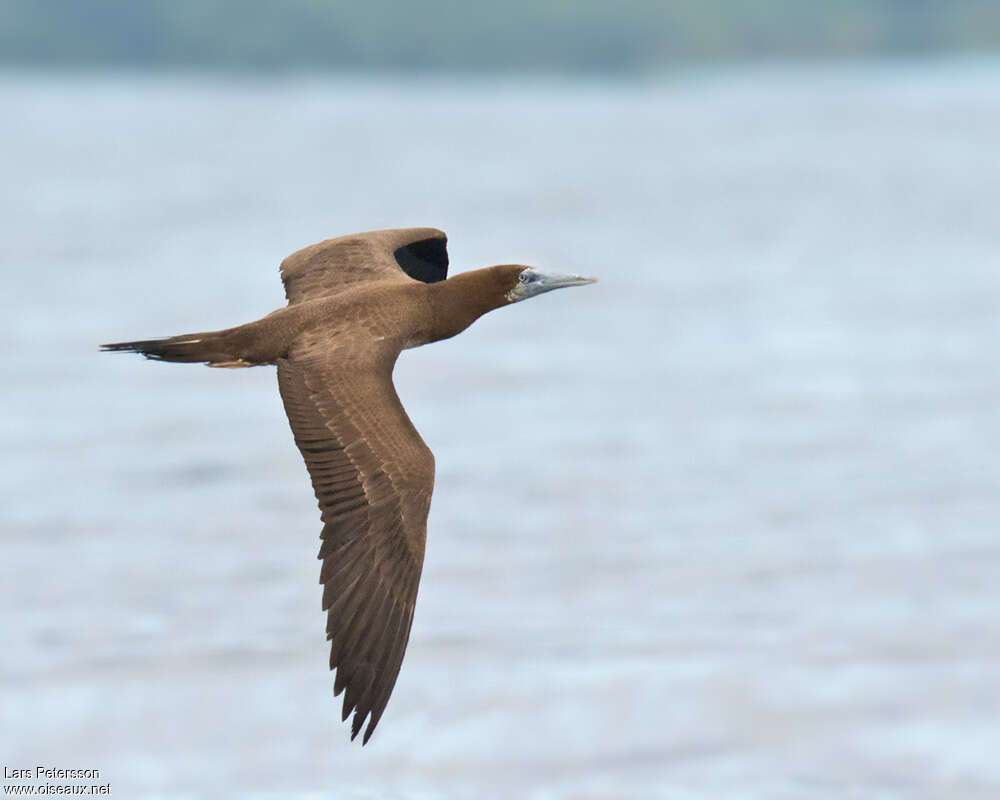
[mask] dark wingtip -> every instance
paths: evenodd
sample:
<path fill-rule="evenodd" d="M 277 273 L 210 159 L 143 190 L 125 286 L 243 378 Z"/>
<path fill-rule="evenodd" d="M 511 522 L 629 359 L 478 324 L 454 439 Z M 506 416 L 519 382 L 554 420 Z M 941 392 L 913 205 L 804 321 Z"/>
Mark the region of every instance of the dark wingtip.
<path fill-rule="evenodd" d="M 370 720 L 362 739 L 362 746 L 368 743 L 369 740 L 373 734 L 376 722 L 374 715 Z"/>
<path fill-rule="evenodd" d="M 360 731 L 367 713 L 363 714 L 360 711 L 356 712 L 352 721 L 352 726 L 351 741 L 354 741 Z M 364 738 L 362 744 L 364 744 Z"/>

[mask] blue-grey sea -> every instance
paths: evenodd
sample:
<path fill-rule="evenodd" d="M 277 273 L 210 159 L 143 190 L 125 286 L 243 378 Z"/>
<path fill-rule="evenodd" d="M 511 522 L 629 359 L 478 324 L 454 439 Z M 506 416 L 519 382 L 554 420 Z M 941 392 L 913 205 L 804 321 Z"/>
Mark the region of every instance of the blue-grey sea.
<path fill-rule="evenodd" d="M 0 495 L 0 759 L 6 767 L 96 768 L 117 798 L 445 798 L 980 799 L 1000 797 L 1000 63 L 992 61 L 683 72 L 649 83 L 374 77 L 225 78 L 1 73 Z M 456 339 L 404 353 L 394 374 L 400 396 L 438 461 L 424 575 L 408 652 L 390 704 L 370 745 L 351 744 L 332 693 L 318 581 L 318 510 L 280 405 L 273 368 L 215 370 L 98 352 L 99 343 L 225 327 L 258 318 L 284 303 L 277 263 L 304 244 L 361 229 L 428 225 L 448 231 L 453 271 L 509 261 L 600 277 L 600 283 L 493 312 Z"/>

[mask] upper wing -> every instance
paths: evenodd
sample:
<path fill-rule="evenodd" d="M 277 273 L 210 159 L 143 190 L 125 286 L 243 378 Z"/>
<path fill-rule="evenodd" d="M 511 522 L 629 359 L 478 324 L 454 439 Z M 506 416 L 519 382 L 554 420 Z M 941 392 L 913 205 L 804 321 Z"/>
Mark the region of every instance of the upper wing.
<path fill-rule="evenodd" d="M 397 353 L 387 347 L 378 351 L 376 342 L 359 342 L 357 337 L 312 337 L 299 342 L 277 363 L 279 387 L 296 442 L 305 460 L 322 513 L 321 582 L 324 586 L 323 609 L 328 612 L 327 637 L 331 642 L 330 669 L 336 668 L 335 696 L 345 689 L 343 720 L 354 710 L 352 739 L 356 736 L 369 712 L 371 716 L 362 741 L 367 743 L 385 708 L 399 671 L 411 627 L 426 538 L 426 525 L 434 479 L 434 457 L 408 418 L 391 383 L 391 372 Z"/>
<path fill-rule="evenodd" d="M 324 241 L 299 250 L 286 258 L 281 265 L 281 274 L 288 302 L 292 303 L 334 294 L 359 283 L 381 280 L 418 280 L 429 283 L 444 280 L 447 276 L 448 261 L 446 236 L 441 230 L 430 228 L 384 230 L 350 235 Z"/>

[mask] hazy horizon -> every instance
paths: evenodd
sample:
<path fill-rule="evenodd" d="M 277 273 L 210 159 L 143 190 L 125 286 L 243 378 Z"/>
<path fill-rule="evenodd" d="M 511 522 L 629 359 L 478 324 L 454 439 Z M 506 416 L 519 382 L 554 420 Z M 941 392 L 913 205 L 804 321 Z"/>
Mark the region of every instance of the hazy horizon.
<path fill-rule="evenodd" d="M 964 0 L 936 3 L 919 0 L 842 0 L 805 6 L 796 0 L 748 0 L 737 5 L 721 0 L 637 0 L 625 4 L 584 0 L 571 4 L 517 0 L 501 5 L 483 2 L 455 5 L 439 0 L 412 6 L 381 0 L 358 4 L 337 0 L 293 0 L 280 4 L 227 0 L 169 1 L 104 0 L 82 4 L 72 0 L 7 0 L 0 29 L 0 65 L 47 66 L 189 67 L 274 72 L 290 69 L 439 70 L 501 74 L 511 69 L 525 73 L 653 74 L 685 65 L 813 61 L 992 53 L 1000 49 L 1000 5 Z"/>

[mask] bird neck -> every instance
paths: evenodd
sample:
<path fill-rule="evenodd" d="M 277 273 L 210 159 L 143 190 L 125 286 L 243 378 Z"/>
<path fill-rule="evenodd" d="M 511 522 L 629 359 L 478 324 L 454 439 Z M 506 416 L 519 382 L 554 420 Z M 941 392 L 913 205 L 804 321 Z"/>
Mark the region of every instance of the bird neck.
<path fill-rule="evenodd" d="M 510 282 L 505 270 L 499 267 L 489 267 L 458 274 L 446 280 L 428 285 L 433 316 L 432 337 L 428 341 L 436 341 L 454 336 L 464 330 L 483 315 L 510 302 L 506 296 L 506 286 Z"/>

